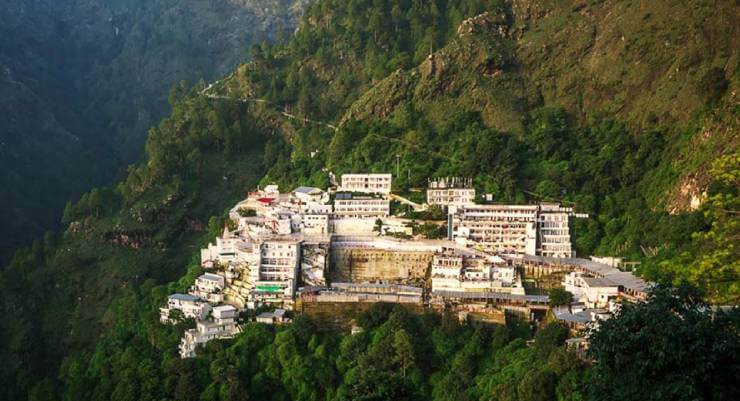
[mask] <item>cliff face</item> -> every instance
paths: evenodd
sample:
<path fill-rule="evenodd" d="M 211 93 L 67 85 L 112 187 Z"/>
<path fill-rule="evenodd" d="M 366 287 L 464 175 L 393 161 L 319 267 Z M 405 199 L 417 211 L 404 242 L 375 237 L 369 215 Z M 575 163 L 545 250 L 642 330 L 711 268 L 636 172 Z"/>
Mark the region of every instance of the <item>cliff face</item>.
<path fill-rule="evenodd" d="M 6 117 L 0 125 L 0 220 L 7 222 L 0 231 L 0 260 L 5 259 L 13 249 L 57 224 L 64 201 L 75 198 L 90 187 L 112 180 L 123 166 L 139 159 L 147 129 L 168 113 L 168 92 L 171 87 L 182 80 L 193 83 L 201 79 L 212 80 L 227 73 L 246 57 L 251 44 L 272 40 L 278 32 L 292 32 L 307 0 L 218 0 L 214 1 L 132 0 L 34 1 L 10 0 L 4 2 L 0 13 L 0 112 Z"/>

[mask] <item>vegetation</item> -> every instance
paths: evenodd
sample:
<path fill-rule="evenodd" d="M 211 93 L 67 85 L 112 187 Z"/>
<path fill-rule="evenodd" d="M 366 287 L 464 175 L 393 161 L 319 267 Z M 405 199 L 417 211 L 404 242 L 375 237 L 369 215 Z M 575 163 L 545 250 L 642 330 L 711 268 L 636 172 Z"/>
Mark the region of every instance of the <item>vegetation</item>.
<path fill-rule="evenodd" d="M 624 304 L 615 318 L 600 323 L 599 328 L 591 334 L 590 356 L 598 362 L 592 368 L 593 390 L 600 400 L 729 400 L 737 398 L 740 394 L 736 379 L 740 369 L 740 362 L 737 357 L 740 346 L 740 310 L 736 307 L 728 311 L 713 311 L 702 300 L 702 296 L 695 288 L 681 287 L 677 289 L 657 288 L 647 303 L 635 304 Z"/>
<path fill-rule="evenodd" d="M 454 316 L 414 315 L 399 305 L 379 304 L 357 318 L 363 333 L 351 335 L 322 331 L 306 316 L 299 316 L 293 324 L 277 328 L 250 322 L 236 340 L 210 342 L 199 357 L 191 360 L 180 360 L 174 351 L 183 326 L 168 327 L 157 323 L 157 302 L 163 299 L 168 289 L 146 283 L 136 291 L 130 291 L 115 308 L 117 320 L 113 327 L 114 332 L 98 344 L 92 353 L 79 355 L 65 363 L 62 372 L 65 399 L 115 400 L 141 399 L 206 400 L 419 400 L 423 399 L 448 400 L 506 399 L 511 396 L 521 400 L 576 399 L 581 396 L 585 365 L 561 346 L 568 330 L 556 325 L 547 327 L 537 334 L 534 347 L 527 347 L 523 338 L 515 338 L 512 330 L 504 326 L 480 327 L 458 324 Z M 118 345 L 122 342 L 128 345 L 123 349 Z M 43 391 L 40 384 L 34 392 Z"/>
<path fill-rule="evenodd" d="M 126 164 L 140 161 L 148 129 L 169 113 L 168 94 L 171 87 L 184 80 L 192 83 L 220 78 L 228 73 L 243 60 L 251 44 L 274 39 L 279 30 L 293 31 L 305 0 L 204 1 L 195 0 L 91 0 L 69 1 L 41 0 L 30 3 L 24 0 L 8 0 L 0 10 L 0 89 L 3 95 L 0 112 L 13 118 L 4 119 L 0 126 L 0 219 L 0 264 L 5 265 L 18 247 L 27 245 L 50 229 L 59 230 L 59 217 L 67 200 L 75 200 L 95 185 L 108 184 L 124 176 Z"/>
<path fill-rule="evenodd" d="M 549 297 L 549 305 L 551 308 L 568 305 L 572 302 L 573 298 L 573 294 L 561 288 L 554 288 L 548 293 Z"/>
<path fill-rule="evenodd" d="M 223 231 L 225 215 L 211 216 L 214 211 L 225 210 L 241 198 L 244 189 L 253 188 L 266 166 L 275 162 L 262 150 L 277 139 L 263 135 L 270 130 L 251 117 L 248 106 L 208 100 L 194 95 L 195 90 L 182 96 L 173 106 L 173 115 L 151 131 L 147 147 L 150 162 L 130 169 L 127 179 L 116 187 L 93 190 L 75 204 L 69 204 L 65 211 L 66 233 L 59 235 L 48 235 L 31 247 L 17 252 L 12 263 L 0 274 L 0 283 L 4 296 L 0 304 L 5 318 L 0 321 L 1 339 L 0 355 L 10 362 L 0 368 L 0 382 L 4 383 L 0 399 L 25 399 L 27 394 L 37 394 L 42 400 L 64 357 L 87 355 L 99 340 L 125 347 L 139 347 L 127 341 L 128 335 L 101 340 L 101 333 L 112 331 L 119 314 L 138 314 L 138 304 L 130 304 L 132 294 L 138 294 L 139 287 L 175 281 L 183 275 L 185 266 L 190 266 L 187 275 L 169 288 L 184 291 L 199 273 L 199 261 L 192 258 L 193 246 L 200 247 Z M 152 311 L 165 299 L 163 292 L 159 298 L 141 301 Z"/>
<path fill-rule="evenodd" d="M 731 315 L 711 324 L 698 306 L 681 307 L 661 295 L 602 325 L 592 351 L 598 365 L 591 368 L 561 347 L 568 330 L 555 324 L 539 330 L 530 348 L 527 329 L 460 326 L 447 316 L 410 315 L 402 309 L 379 305 L 357 321 L 366 331 L 352 336 L 322 331 L 300 315 L 294 324 L 277 329 L 251 324 L 235 340 L 210 343 L 200 357 L 184 361 L 176 357 L 176 343 L 186 323 L 170 327 L 157 324 L 157 309 L 169 292 L 184 290 L 200 272 L 195 250 L 224 230 L 225 211 L 259 182 L 326 187 L 330 171 L 396 171 L 395 184 L 404 193 L 425 185 L 427 176 L 471 176 L 477 189 L 501 202 L 559 201 L 591 216 L 574 224 L 578 254 L 609 254 L 641 259 L 640 274 L 659 282 L 698 284 L 714 302 L 738 303 L 737 151 L 734 49 L 726 5 L 671 5 L 671 13 L 657 12 L 669 2 L 616 2 L 512 4 L 500 1 L 350 1 L 318 0 L 309 9 L 294 39 L 272 46 L 265 44 L 252 48 L 253 60 L 203 95 L 204 85 L 175 87 L 171 93 L 172 115 L 149 132 L 145 161 L 130 168 L 118 186 L 94 189 L 64 210 L 65 233 L 50 234 L 18 253 L 0 275 L 0 359 L 0 399 L 171 399 L 178 400 L 301 399 L 578 400 L 613 396 L 620 382 L 634 395 L 639 375 L 614 376 L 630 370 L 619 352 L 625 352 L 656 389 L 653 400 L 712 392 L 716 400 L 737 398 L 714 363 L 736 367 L 737 319 Z M 692 182 L 689 194 L 707 192 L 704 203 L 693 212 L 674 197 Z M 667 331 L 684 317 L 693 323 L 677 330 L 688 342 Z M 284 111 L 333 125 L 285 119 Z M 667 328 L 656 328 L 648 317 L 663 313 Z M 693 370 L 686 363 L 701 351 L 708 356 Z M 411 218 L 439 220 L 439 209 Z M 685 27 L 696 34 L 695 42 L 680 39 Z M 430 235 L 440 235 L 430 224 L 416 227 Z M 620 370 L 609 370 L 598 361 L 614 361 Z M 717 334 L 701 342 L 707 328 L 716 329 Z M 484 11 L 489 13 L 467 21 L 458 32 L 459 23 Z M 622 335 L 610 337 L 605 327 L 611 327 Z M 656 344 L 655 351 L 643 352 L 645 344 Z M 723 75 L 711 69 L 724 64 Z M 583 385 L 594 382 L 596 393 Z"/>

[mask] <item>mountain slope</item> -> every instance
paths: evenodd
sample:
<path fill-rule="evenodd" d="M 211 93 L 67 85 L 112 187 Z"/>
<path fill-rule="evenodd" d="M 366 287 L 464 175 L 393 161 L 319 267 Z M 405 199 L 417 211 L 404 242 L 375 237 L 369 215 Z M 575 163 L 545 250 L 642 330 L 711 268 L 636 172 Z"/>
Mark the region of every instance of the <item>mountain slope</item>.
<path fill-rule="evenodd" d="M 250 45 L 272 40 L 279 31 L 291 32 L 306 2 L 285 0 L 217 1 L 134 0 L 32 1 L 7 0 L 0 10 L 0 112 L 9 117 L 0 126 L 0 186 L 3 192 L 0 202 L 0 220 L 7 222 L 0 231 L 0 260 L 5 261 L 14 249 L 56 226 L 64 203 L 96 185 L 109 182 L 118 176 L 124 166 L 139 159 L 147 130 L 170 110 L 167 101 L 169 89 L 180 81 L 210 80 L 225 74 L 245 58 Z"/>
<path fill-rule="evenodd" d="M 198 247 L 222 230 L 224 210 L 258 182 L 278 182 L 282 188 L 326 184 L 326 171 L 400 171 L 395 180 L 399 192 L 422 186 L 430 175 L 473 176 L 476 187 L 502 201 L 560 200 L 592 215 L 574 227 L 579 254 L 601 253 L 642 259 L 640 274 L 671 284 L 687 282 L 701 286 L 718 302 L 738 303 L 737 224 L 733 215 L 738 197 L 736 69 L 726 68 L 712 97 L 689 99 L 698 105 L 687 119 L 680 113 L 657 114 L 656 126 L 642 127 L 637 105 L 627 114 L 610 108 L 611 94 L 594 90 L 602 106 L 582 110 L 572 105 L 591 89 L 553 89 L 552 80 L 566 73 L 556 62 L 573 63 L 555 58 L 541 70 L 525 68 L 517 29 L 522 2 L 457 1 L 409 2 L 324 0 L 310 6 L 295 37 L 284 44 L 254 48 L 253 61 L 211 87 L 176 88 L 174 114 L 148 134 L 146 162 L 131 168 L 117 187 L 92 191 L 65 211 L 66 233 L 50 236 L 21 252 L 0 276 L 4 320 L 0 321 L 0 357 L 13 362 L 0 371 L 8 399 L 24 398 L 28 394 L 93 394 L 99 399 L 121 399 L 154 383 L 163 398 L 240 399 L 244 385 L 264 398 L 316 398 L 310 387 L 283 383 L 322 383 L 322 389 L 331 389 L 338 379 L 318 361 L 335 349 L 353 353 L 353 339 L 341 346 L 298 325 L 298 333 L 278 333 L 280 349 L 263 348 L 266 337 L 257 332 L 235 339 L 233 348 L 216 342 L 206 358 L 183 362 L 174 359 L 178 329 L 156 325 L 156 312 L 167 293 L 186 288 L 197 273 Z M 586 19 L 597 30 L 607 22 L 611 2 L 569 2 L 566 7 L 530 8 L 530 31 L 542 30 L 540 40 L 554 47 L 562 25 L 549 23 L 589 10 L 603 19 Z M 657 201 L 696 166 L 707 165 L 708 200 L 699 211 L 671 214 Z M 539 370 L 527 373 L 527 382 L 541 383 L 554 394 L 554 375 Z M 517 376 L 503 375 L 478 384 L 488 396 L 503 388 L 498 381 Z M 693 13 L 678 13 L 679 18 L 657 32 L 692 24 Z M 702 125 L 711 132 L 701 152 L 693 152 Z M 673 108 L 648 91 L 641 102 L 659 102 L 652 110 Z M 696 63 L 696 72 L 712 70 L 715 60 L 711 56 Z M 351 391 L 371 389 L 385 377 L 368 375 L 369 381 Z M 245 385 L 240 376 L 264 367 L 264 371 Z M 655 70 L 668 71 L 669 61 L 655 60 Z M 511 365 L 493 367 L 507 373 L 518 366 L 514 357 Z M 298 349 L 315 353 L 316 357 L 299 358 Z M 523 386 L 501 396 L 524 393 L 530 386 Z M 733 43 L 735 34 L 729 32 L 719 43 Z M 572 386 L 579 384 L 578 372 L 568 377 Z M 323 123 L 305 122 L 285 116 L 289 114 Z M 461 355 L 458 366 L 469 366 Z M 555 356 L 552 366 L 563 366 Z M 450 375 L 449 384 L 461 380 Z"/>

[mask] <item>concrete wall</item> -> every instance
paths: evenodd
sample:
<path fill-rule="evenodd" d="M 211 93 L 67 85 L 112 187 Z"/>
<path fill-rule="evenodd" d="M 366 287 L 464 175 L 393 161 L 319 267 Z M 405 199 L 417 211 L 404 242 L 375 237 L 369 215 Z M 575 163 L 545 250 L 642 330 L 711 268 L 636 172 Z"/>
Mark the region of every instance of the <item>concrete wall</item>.
<path fill-rule="evenodd" d="M 433 256 L 433 252 L 405 251 L 392 251 L 380 249 L 352 248 L 332 248 L 331 253 L 330 278 L 332 282 L 369 282 L 378 281 L 400 283 L 420 282 L 424 280 L 430 267 Z"/>

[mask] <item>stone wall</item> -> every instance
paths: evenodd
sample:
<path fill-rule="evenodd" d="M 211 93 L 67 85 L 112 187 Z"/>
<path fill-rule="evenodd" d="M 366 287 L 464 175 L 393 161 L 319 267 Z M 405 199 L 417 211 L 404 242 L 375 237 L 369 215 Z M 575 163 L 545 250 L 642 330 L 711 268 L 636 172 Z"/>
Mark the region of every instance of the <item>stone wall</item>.
<path fill-rule="evenodd" d="M 393 251 L 381 249 L 356 248 L 348 247 L 338 247 L 331 250 L 330 278 L 332 282 L 376 282 L 409 284 L 416 283 L 421 283 L 427 278 L 433 256 L 433 252 L 411 251 Z"/>

